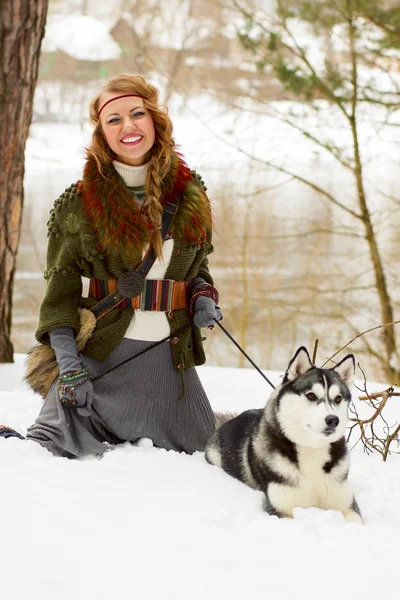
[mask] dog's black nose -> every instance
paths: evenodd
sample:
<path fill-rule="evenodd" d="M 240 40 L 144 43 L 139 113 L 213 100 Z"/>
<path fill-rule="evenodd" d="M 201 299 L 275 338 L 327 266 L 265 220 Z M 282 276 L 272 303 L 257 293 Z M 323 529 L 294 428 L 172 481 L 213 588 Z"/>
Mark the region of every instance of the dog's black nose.
<path fill-rule="evenodd" d="M 333 415 L 328 415 L 325 419 L 326 425 L 330 428 L 336 428 L 339 423 L 339 419 L 337 416 Z"/>

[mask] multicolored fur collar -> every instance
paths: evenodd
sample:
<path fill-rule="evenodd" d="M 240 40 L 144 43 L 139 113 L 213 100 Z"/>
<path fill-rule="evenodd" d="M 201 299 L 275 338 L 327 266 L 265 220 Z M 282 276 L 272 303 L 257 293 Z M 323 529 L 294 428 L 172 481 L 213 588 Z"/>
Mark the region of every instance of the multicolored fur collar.
<path fill-rule="evenodd" d="M 142 249 L 151 241 L 152 229 L 133 200 L 132 195 L 112 165 L 104 173 L 104 177 L 100 175 L 96 163 L 90 156 L 84 168 L 83 180 L 77 185 L 82 194 L 85 216 L 93 226 L 100 249 L 137 255 L 138 249 Z M 172 157 L 171 169 L 164 180 L 164 204 L 173 201 L 180 193 L 179 210 L 172 220 L 171 231 L 174 236 L 189 244 L 203 245 L 209 241 L 212 227 L 212 219 L 209 201 L 204 191 L 192 174 L 189 168 L 178 154 Z"/>

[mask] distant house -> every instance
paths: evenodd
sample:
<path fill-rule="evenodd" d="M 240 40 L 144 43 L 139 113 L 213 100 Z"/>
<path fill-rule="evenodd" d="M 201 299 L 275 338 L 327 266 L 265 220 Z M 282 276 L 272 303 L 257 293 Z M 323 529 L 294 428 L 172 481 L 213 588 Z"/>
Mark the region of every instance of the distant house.
<path fill-rule="evenodd" d="M 92 17 L 83 15 L 58 15 L 49 18 L 46 28 L 46 33 L 43 41 L 40 65 L 40 80 L 44 81 L 48 80 L 57 81 L 68 80 L 74 82 L 107 77 L 113 69 L 113 65 L 121 60 L 122 49 L 111 35 L 106 24 Z"/>
<path fill-rule="evenodd" d="M 148 17 L 135 18 L 135 27 L 124 16 L 110 27 L 93 17 L 81 15 L 65 15 L 49 18 L 42 47 L 39 84 L 47 82 L 61 82 L 77 84 L 107 78 L 121 72 L 143 73 L 147 75 L 157 74 L 166 84 L 166 97 L 175 89 L 184 94 L 196 93 L 205 88 L 211 88 L 218 94 L 236 95 L 243 93 L 245 79 L 259 86 L 269 76 L 254 72 L 254 67 L 243 59 L 243 51 L 237 40 L 216 15 L 212 18 L 202 12 L 198 16 L 199 21 L 193 21 L 191 33 L 175 31 L 173 35 L 162 26 L 162 21 L 147 23 Z M 267 87 L 271 100 L 282 93 L 280 87 L 270 81 Z"/>

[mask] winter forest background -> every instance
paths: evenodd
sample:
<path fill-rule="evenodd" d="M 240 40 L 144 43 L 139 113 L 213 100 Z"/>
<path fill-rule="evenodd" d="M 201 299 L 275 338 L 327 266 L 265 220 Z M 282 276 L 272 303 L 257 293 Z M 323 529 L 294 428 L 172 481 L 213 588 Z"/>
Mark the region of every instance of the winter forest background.
<path fill-rule="evenodd" d="M 142 73 L 158 86 L 173 119 L 176 140 L 191 166 L 204 177 L 214 209 L 216 233 L 211 265 L 224 312 L 224 324 L 277 386 L 293 352 L 303 343 L 311 350 L 318 337 L 318 366 L 363 331 L 397 320 L 399 311 L 399 198 L 398 194 L 400 77 L 400 0 L 185 0 L 50 0 L 34 102 L 33 118 L 25 153 L 25 198 L 12 305 L 12 346 L 2 343 L 8 332 L 7 309 L 12 302 L 7 286 L 13 278 L 22 201 L 14 182 L 17 152 L 6 151 L 11 138 L 3 124 L 17 115 L 18 132 L 24 133 L 22 113 L 0 93 L 0 158 L 0 216 L 6 218 L 0 228 L 0 363 L 0 421 L 24 433 L 40 411 L 40 398 L 22 383 L 26 353 L 33 345 L 39 305 L 43 296 L 47 214 L 61 192 L 80 177 L 89 136 L 88 103 L 106 78 L 122 71 Z M 347 524 L 339 512 L 296 508 L 293 520 L 267 515 L 262 509 L 262 495 L 205 462 L 203 452 L 190 456 L 153 447 L 150 440 L 119 445 L 100 460 L 90 457 L 75 461 L 54 457 L 34 442 L 0 438 L 1 598 L 104 600 L 120 596 L 182 600 L 262 598 L 325 600 L 393 596 L 398 586 L 400 508 L 399 431 L 400 334 L 397 323 L 358 337 L 344 352 L 353 351 L 362 369 L 357 371 L 348 434 L 351 457 L 350 479 L 367 525 Z M 264 406 L 270 388 L 250 366 L 218 328 L 207 334 L 207 363 L 197 370 L 215 411 L 240 411 Z M 29 5 L 31 14 L 47 0 L 4 0 L 0 5 L 0 78 L 8 72 L 2 43 L 12 9 L 23 22 L 23 8 Z M 15 87 L 22 92 L 30 86 L 25 72 Z M 26 66 L 15 51 L 9 63 Z"/>
<path fill-rule="evenodd" d="M 400 204 L 396 187 L 400 150 L 398 141 L 399 121 L 400 39 L 397 2 L 378 2 L 382 10 L 393 11 L 393 25 L 389 37 L 387 25 L 356 15 L 350 29 L 344 17 L 339 19 L 341 2 L 293 2 L 216 0 L 122 0 L 106 3 L 90 0 L 51 0 L 41 52 L 39 79 L 35 94 L 33 119 L 26 150 L 25 200 L 13 303 L 12 338 L 15 352 L 25 353 L 33 344 L 39 304 L 43 295 L 47 214 L 58 195 L 80 176 L 90 130 L 87 104 L 106 78 L 120 72 L 141 72 L 160 88 L 162 101 L 167 102 L 174 125 L 176 140 L 189 163 L 205 180 L 213 205 L 216 231 L 211 265 L 224 312 L 224 325 L 262 368 L 281 369 L 294 349 L 304 343 L 311 351 L 316 337 L 319 341 L 318 360 L 320 364 L 360 332 L 396 319 L 400 302 L 398 282 Z M 367 377 L 396 383 L 399 370 L 395 327 L 364 334 L 350 346 Z M 207 348 L 208 365 L 248 367 L 246 360 L 220 331 L 210 333 Z M 369 1 L 351 4 L 378 5 Z M 360 208 L 360 193 L 366 206 Z"/>

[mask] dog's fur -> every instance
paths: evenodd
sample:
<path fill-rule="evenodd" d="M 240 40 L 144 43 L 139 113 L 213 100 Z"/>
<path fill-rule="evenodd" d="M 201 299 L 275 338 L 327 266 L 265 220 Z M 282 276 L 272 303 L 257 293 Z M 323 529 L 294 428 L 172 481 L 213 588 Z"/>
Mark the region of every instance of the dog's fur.
<path fill-rule="evenodd" d="M 332 369 L 314 368 L 306 348 L 300 347 L 290 362 L 282 382 L 271 395 L 265 409 L 248 410 L 220 425 L 225 418 L 218 414 L 216 431 L 208 443 L 205 454 L 208 462 L 222 468 L 229 474 L 253 488 L 264 492 L 264 508 L 269 514 L 281 517 L 293 517 L 293 508 L 298 507 L 317 507 L 341 511 L 347 521 L 362 523 L 361 514 L 348 481 L 349 458 L 344 435 L 348 418 L 347 413 L 351 395 L 348 387 L 354 378 L 355 364 L 354 356 L 350 354 Z"/>

